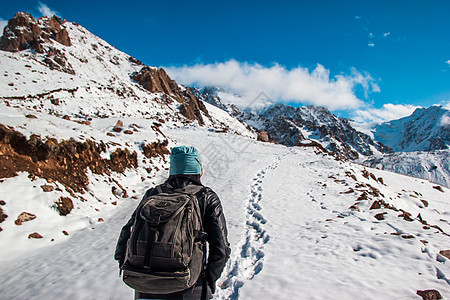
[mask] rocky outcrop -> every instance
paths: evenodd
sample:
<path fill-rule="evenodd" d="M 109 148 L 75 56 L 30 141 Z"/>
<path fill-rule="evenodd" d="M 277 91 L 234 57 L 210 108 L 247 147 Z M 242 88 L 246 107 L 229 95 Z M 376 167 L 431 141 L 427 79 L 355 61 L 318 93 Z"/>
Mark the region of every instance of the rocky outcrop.
<path fill-rule="evenodd" d="M 109 175 L 111 171 L 118 172 L 123 172 L 128 168 L 137 168 L 137 152 L 130 153 L 129 149 L 116 149 L 110 156 L 109 160 L 101 157 L 102 152 L 106 152 L 106 145 L 102 142 L 98 143 L 90 140 L 83 142 L 79 142 L 72 139 L 59 141 L 51 138 L 44 141 L 37 135 L 31 135 L 28 139 L 20 133 L 12 129 L 0 124 L 0 178 L 6 178 L 16 176 L 18 172 L 24 171 L 29 173 L 31 177 L 38 177 L 47 179 L 50 182 L 59 182 L 65 186 L 67 190 L 82 193 L 86 192 L 89 181 L 87 174 L 88 167 L 95 174 L 105 174 Z"/>
<path fill-rule="evenodd" d="M 269 142 L 270 139 L 268 133 L 266 131 L 262 131 L 257 133 L 257 140 L 260 141 L 265 142 Z"/>
<path fill-rule="evenodd" d="M 329 112 L 326 108 L 314 106 L 298 107 L 299 108 L 281 104 L 276 104 L 269 107 L 258 115 L 251 117 L 262 125 L 262 129 L 266 131 L 274 138 L 275 142 L 289 146 L 301 146 L 306 141 L 311 140 L 311 136 L 315 141 L 324 145 L 327 151 L 344 158 L 351 159 L 357 159 L 360 154 L 366 156 L 374 154 L 372 148 L 376 149 L 381 152 L 388 152 L 389 148 L 380 143 L 374 141 L 368 136 L 356 130 L 350 125 L 348 120 L 337 117 Z M 305 136 L 306 132 L 310 136 Z"/>
<path fill-rule="evenodd" d="M 147 158 L 150 158 L 160 156 L 164 157 L 164 155 L 170 154 L 170 152 L 167 148 L 168 142 L 168 140 L 164 140 L 163 142 L 158 142 L 160 141 L 149 143 L 151 144 L 142 144 L 141 147 L 144 154 Z"/>
<path fill-rule="evenodd" d="M 60 26 L 65 23 L 62 19 L 56 16 L 50 17 L 42 17 L 36 21 L 31 14 L 23 12 L 18 12 L 13 18 L 9 20 L 7 25 L 4 29 L 3 35 L 0 41 L 0 49 L 6 51 L 15 52 L 27 49 L 34 49 L 38 52 L 43 54 L 44 50 L 42 44 L 51 40 L 55 41 L 66 46 L 71 46 L 71 41 L 66 29 Z"/>
<path fill-rule="evenodd" d="M 31 213 L 26 212 L 22 212 L 17 218 L 14 223 L 17 225 L 22 225 L 23 222 L 27 222 L 32 220 L 36 218 L 36 215 L 35 215 Z"/>
<path fill-rule="evenodd" d="M 57 16 L 40 18 L 36 21 L 30 13 L 18 12 L 12 19 L 8 21 L 8 25 L 4 29 L 3 35 L 0 40 L 0 50 L 15 52 L 27 49 L 32 49 L 39 53 L 44 54 L 43 63 L 47 65 L 50 69 L 65 72 L 73 75 L 75 72 L 62 51 L 51 46 L 50 41 L 54 41 L 66 46 L 71 46 L 72 44 L 67 30 L 62 25 L 66 22 Z M 49 44 L 44 47 L 45 42 Z"/>
<path fill-rule="evenodd" d="M 417 293 L 417 295 L 421 296 L 423 300 L 437 300 L 442 299 L 442 297 L 438 290 L 418 290 Z"/>
<path fill-rule="evenodd" d="M 132 75 L 132 79 L 139 83 L 145 89 L 153 93 L 162 93 L 166 95 L 163 99 L 170 103 L 172 99 L 181 104 L 179 108 L 181 114 L 189 120 L 197 120 L 200 125 L 204 125 L 204 121 L 201 112 L 205 115 L 209 117 L 209 114 L 204 104 L 193 93 L 190 89 L 182 90 L 175 81 L 168 76 L 164 69 L 160 68 L 148 67 L 147 66 L 142 68 L 139 72 Z"/>
<path fill-rule="evenodd" d="M 61 216 L 65 216 L 71 212 L 74 206 L 72 201 L 70 198 L 66 197 L 60 197 L 58 201 L 55 202 L 55 207 Z"/>

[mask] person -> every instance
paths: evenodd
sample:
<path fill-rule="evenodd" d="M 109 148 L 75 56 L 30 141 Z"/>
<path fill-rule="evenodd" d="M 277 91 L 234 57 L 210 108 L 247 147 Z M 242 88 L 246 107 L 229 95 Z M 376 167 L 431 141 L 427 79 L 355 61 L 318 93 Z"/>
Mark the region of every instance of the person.
<path fill-rule="evenodd" d="M 203 187 L 194 195 L 197 197 L 200 210 L 202 217 L 203 230 L 207 233 L 208 251 L 208 256 L 206 265 L 207 293 L 207 298 L 211 299 L 216 287 L 216 282 L 221 275 L 230 254 L 230 249 L 227 237 L 227 231 L 226 222 L 221 203 L 218 196 L 211 188 L 202 186 L 201 177 L 203 173 L 200 156 L 194 147 L 181 146 L 172 148 L 170 159 L 170 167 L 169 178 L 162 185 L 149 189 L 145 194 L 141 203 L 148 197 L 156 194 L 160 191 L 169 188 L 177 189 L 185 187 L 189 185 L 195 185 Z M 200 299 L 202 294 L 203 281 L 203 277 L 201 274 L 193 287 L 180 292 L 169 294 L 148 294 L 135 290 L 135 299 Z M 136 214 L 136 210 L 130 219 L 122 229 L 117 244 L 114 258 L 119 262 L 119 267 L 123 264 L 125 257 L 127 242 L 130 237 L 130 233 Z"/>

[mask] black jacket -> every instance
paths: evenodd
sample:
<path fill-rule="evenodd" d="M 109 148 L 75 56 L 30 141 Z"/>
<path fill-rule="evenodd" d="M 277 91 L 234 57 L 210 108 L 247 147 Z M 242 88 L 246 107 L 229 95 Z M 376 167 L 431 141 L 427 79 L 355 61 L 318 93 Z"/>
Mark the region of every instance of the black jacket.
<path fill-rule="evenodd" d="M 227 237 L 227 232 L 226 223 L 221 203 L 216 193 L 208 187 L 203 187 L 196 195 L 198 199 L 200 209 L 202 213 L 203 228 L 207 232 L 208 236 L 207 240 L 209 245 L 208 258 L 206 272 L 208 284 L 214 294 L 215 289 L 215 283 L 220 276 L 230 255 L 230 249 Z M 114 258 L 120 263 L 124 260 L 127 242 L 130 236 L 130 231 L 135 219 L 136 209 L 131 218 L 122 229 L 117 244 Z M 182 175 L 178 175 L 168 179 L 163 185 L 168 183 L 174 188 L 181 188 L 191 184 L 202 185 L 197 179 L 191 176 Z M 157 193 L 156 188 L 151 188 L 145 193 L 142 202 L 148 197 Z"/>

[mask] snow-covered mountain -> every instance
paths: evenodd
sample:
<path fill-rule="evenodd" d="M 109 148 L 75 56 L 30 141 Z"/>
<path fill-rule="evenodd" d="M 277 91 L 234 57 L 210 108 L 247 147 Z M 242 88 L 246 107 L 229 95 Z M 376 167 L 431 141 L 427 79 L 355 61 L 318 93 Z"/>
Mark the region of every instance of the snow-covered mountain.
<path fill-rule="evenodd" d="M 219 96 L 220 88 L 208 87 L 202 89 L 199 98 L 226 111 L 259 130 L 267 133 L 274 142 L 288 146 L 298 146 L 319 145 L 326 151 L 347 159 L 357 159 L 360 155 L 365 156 L 369 156 L 378 153 L 384 153 L 389 152 L 389 148 L 379 142 L 375 141 L 365 134 L 356 130 L 352 127 L 347 119 L 340 118 L 330 113 L 325 107 L 311 106 L 297 107 L 281 104 L 274 104 L 267 107 L 256 112 L 248 112 L 240 111 L 235 105 L 223 103 Z"/>
<path fill-rule="evenodd" d="M 450 187 L 450 111 L 444 107 L 438 106 L 433 106 L 426 109 L 422 108 L 418 109 L 410 116 L 388 122 L 383 123 L 375 127 L 373 131 L 374 138 L 378 140 L 392 148 L 395 152 L 385 155 L 376 155 L 363 160 L 362 163 L 367 166 L 380 168 L 407 175 L 429 180 L 444 186 Z"/>
<path fill-rule="evenodd" d="M 133 291 L 123 284 L 117 274 L 117 264 L 112 258 L 119 230 L 127 221 L 145 191 L 168 177 L 168 154 L 171 147 L 184 144 L 197 146 L 201 155 L 204 168 L 203 182 L 214 189 L 221 198 L 228 224 L 232 255 L 219 282 L 215 299 L 324 299 L 333 296 L 340 299 L 406 298 L 417 299 L 439 293 L 445 297 L 450 294 L 450 269 L 448 189 L 426 181 L 366 167 L 329 155 L 334 142 L 339 151 L 349 145 L 350 151 L 378 151 L 376 146 L 346 126 L 345 122 L 322 109 L 312 107 L 294 111 L 282 106 L 263 112 L 260 116 L 245 114 L 248 122 L 258 127 L 260 139 L 267 121 L 270 125 L 276 113 L 283 112 L 285 121 L 307 140 L 310 147 L 291 147 L 258 141 L 254 128 L 233 116 L 241 113 L 228 105 L 221 109 L 202 100 L 208 95 L 176 83 L 162 69 L 146 66 L 136 59 L 116 49 L 81 26 L 55 17 L 36 20 L 26 13 L 18 13 L 8 24 L 0 43 L 0 252 L 1 270 L 0 299 L 132 299 Z M 292 130 L 274 127 L 281 136 Z"/>
<path fill-rule="evenodd" d="M 410 116 L 377 125 L 373 131 L 375 139 L 390 147 L 397 152 L 427 151 L 440 150 L 445 150 L 450 148 L 450 110 L 440 106 L 434 106 L 427 108 L 419 108 Z"/>

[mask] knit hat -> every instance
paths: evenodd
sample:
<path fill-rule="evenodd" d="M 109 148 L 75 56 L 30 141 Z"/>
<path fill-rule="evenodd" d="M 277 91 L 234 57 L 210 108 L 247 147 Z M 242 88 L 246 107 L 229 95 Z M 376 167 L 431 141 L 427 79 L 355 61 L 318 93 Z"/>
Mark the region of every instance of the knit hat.
<path fill-rule="evenodd" d="M 198 151 L 193 147 L 183 146 L 175 147 L 171 150 L 170 160 L 170 175 L 188 174 L 193 175 L 198 175 L 202 174 L 202 170 L 201 161 Z"/>

